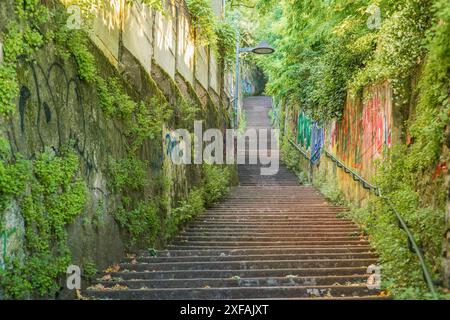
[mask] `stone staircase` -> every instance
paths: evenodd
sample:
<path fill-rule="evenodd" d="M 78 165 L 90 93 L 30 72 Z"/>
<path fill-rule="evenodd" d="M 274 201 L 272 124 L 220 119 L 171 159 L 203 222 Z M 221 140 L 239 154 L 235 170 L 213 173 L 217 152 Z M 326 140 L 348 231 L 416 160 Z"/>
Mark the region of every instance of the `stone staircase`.
<path fill-rule="evenodd" d="M 298 299 L 379 299 L 379 291 L 368 288 L 367 266 L 377 263 L 376 257 L 371 251 L 367 240 L 352 222 L 338 218 L 338 214 L 345 209 L 331 204 L 313 187 L 299 185 L 295 176 L 283 166 L 275 176 L 260 176 L 258 165 L 239 165 L 240 186 L 233 188 L 227 198 L 190 223 L 172 242 L 166 249 L 154 255 L 144 252 L 127 257 L 121 264 L 101 275 L 96 284 L 83 292 L 84 296 L 101 299 Z M 267 110 L 270 106 L 269 98 L 259 97 L 247 99 L 246 106 L 249 126 L 268 127 Z"/>

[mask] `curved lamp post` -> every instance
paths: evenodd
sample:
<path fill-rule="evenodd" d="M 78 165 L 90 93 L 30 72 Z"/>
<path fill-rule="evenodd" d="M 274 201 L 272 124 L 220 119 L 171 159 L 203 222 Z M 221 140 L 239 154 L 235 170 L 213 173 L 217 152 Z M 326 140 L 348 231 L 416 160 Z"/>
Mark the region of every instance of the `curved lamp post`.
<path fill-rule="evenodd" d="M 256 47 L 248 47 L 240 48 L 239 37 L 239 33 L 237 30 L 236 53 L 236 79 L 235 83 L 234 104 L 234 120 L 235 128 L 237 128 L 238 122 L 239 91 L 240 73 L 240 53 L 249 52 L 256 54 L 271 54 L 275 52 L 275 49 L 273 48 L 265 41 L 260 42 Z"/>

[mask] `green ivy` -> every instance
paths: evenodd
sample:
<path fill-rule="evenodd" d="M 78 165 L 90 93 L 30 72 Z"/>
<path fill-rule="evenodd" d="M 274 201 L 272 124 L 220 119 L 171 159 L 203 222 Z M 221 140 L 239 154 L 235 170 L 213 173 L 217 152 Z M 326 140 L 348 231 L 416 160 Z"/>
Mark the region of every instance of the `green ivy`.
<path fill-rule="evenodd" d="M 41 5 L 39 0 L 16 0 L 15 11 L 17 18 L 8 24 L 5 34 L 3 36 L 3 45 L 4 57 L 3 61 L 0 65 L 0 116 L 5 117 L 11 116 L 16 110 L 15 100 L 19 93 L 19 87 L 17 77 L 17 70 L 20 59 L 29 59 L 34 51 L 43 44 L 45 35 L 40 30 L 44 24 L 48 21 L 50 15 L 48 9 Z"/>
<path fill-rule="evenodd" d="M 231 177 L 230 169 L 226 166 L 222 167 L 214 165 L 203 164 L 203 184 L 205 205 L 208 206 L 214 204 L 222 198 L 228 193 L 230 185 Z"/>
<path fill-rule="evenodd" d="M 200 45 L 215 45 L 217 41 L 217 36 L 215 32 L 215 27 L 216 23 L 215 14 L 211 7 L 210 1 L 206 0 L 186 0 L 186 4 L 191 17 L 191 21 L 195 32 L 196 39 Z"/>
<path fill-rule="evenodd" d="M 221 64 L 223 63 L 225 69 L 229 69 L 233 64 L 235 60 L 236 42 L 236 31 L 234 26 L 230 23 L 226 21 L 219 21 L 215 26 L 215 32 L 217 36 L 217 41 L 216 52 L 217 56 L 221 57 Z"/>
<path fill-rule="evenodd" d="M 6 269 L 0 272 L 0 284 L 7 298 L 24 298 L 38 296 L 52 297 L 59 289 L 57 279 L 64 273 L 71 260 L 70 254 L 66 245 L 67 237 L 66 226 L 73 222 L 75 218 L 83 212 L 86 201 L 86 187 L 84 182 L 79 176 L 79 168 L 78 157 L 68 148 L 61 148 L 58 154 L 48 151 L 38 154 L 35 160 L 28 160 L 18 157 L 18 160 L 2 157 L 1 170 L 7 174 L 2 176 L 0 187 L 3 205 L 8 198 L 10 200 L 15 199 L 19 203 L 25 226 L 25 249 L 27 254 L 22 261 L 17 257 L 7 258 Z"/>
<path fill-rule="evenodd" d="M 158 215 L 158 207 L 154 202 L 148 201 L 140 201 L 130 209 L 121 207 L 114 211 L 114 217 L 122 228 L 126 229 L 130 236 L 131 244 L 138 244 L 141 246 L 152 246 L 156 240 L 160 227 L 160 221 Z M 127 200 L 123 199 L 122 200 L 128 208 L 130 204 Z"/>
<path fill-rule="evenodd" d="M 165 225 L 165 231 L 166 239 L 169 240 L 178 233 L 181 227 L 186 223 L 195 217 L 202 212 L 203 212 L 204 208 L 203 189 L 193 189 L 189 194 L 187 198 L 179 203 L 177 207 L 172 210 L 169 216 L 166 220 Z"/>
<path fill-rule="evenodd" d="M 381 24 L 379 29 L 369 29 L 366 24 L 369 15 L 366 11 L 372 1 L 321 1 L 313 2 L 300 0 L 280 1 L 261 0 L 259 6 L 271 9 L 263 11 L 261 36 L 270 40 L 277 46 L 277 52 L 271 56 L 263 58 L 260 63 L 269 76 L 267 91 L 275 96 L 277 101 L 283 101 L 284 112 L 278 118 L 283 120 L 285 114 L 301 109 L 306 110 L 312 118 L 325 123 L 332 119 L 339 119 L 346 101 L 348 94 L 361 94 L 364 87 L 388 80 L 393 89 L 394 111 L 396 115 L 409 113 L 405 133 L 410 136 L 407 143 L 400 141 L 387 151 L 374 179 L 385 195 L 390 197 L 412 231 L 423 252 L 435 278 L 439 278 L 441 243 L 445 225 L 444 218 L 446 195 L 444 176 L 435 176 L 436 166 L 441 160 L 446 126 L 449 120 L 450 64 L 450 9 L 446 0 L 407 0 L 397 1 L 383 0 L 375 2 L 381 10 Z M 369 200 L 363 207 L 353 209 L 349 216 L 363 226 L 380 257 L 383 269 L 383 285 L 395 298 L 418 297 L 429 297 L 423 281 L 417 257 L 409 251 L 404 232 L 399 228 L 393 214 L 383 202 L 376 198 Z M 315 184 L 331 199 L 341 202 L 342 198 L 336 183 L 328 176 L 314 175 Z M 283 157 L 290 167 L 298 170 L 302 162 L 292 155 L 293 150 L 285 146 Z"/>

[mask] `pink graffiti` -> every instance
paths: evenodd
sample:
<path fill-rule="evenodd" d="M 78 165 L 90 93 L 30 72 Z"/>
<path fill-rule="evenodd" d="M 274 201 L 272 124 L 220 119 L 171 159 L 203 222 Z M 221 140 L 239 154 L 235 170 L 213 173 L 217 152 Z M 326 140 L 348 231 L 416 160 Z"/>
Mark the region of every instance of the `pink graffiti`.
<path fill-rule="evenodd" d="M 392 115 L 391 90 L 388 84 L 372 87 L 369 91 L 370 97 L 363 102 L 358 99 L 353 99 L 349 97 L 345 106 L 342 118 L 339 122 L 332 123 L 330 127 L 329 145 L 333 148 L 338 156 L 347 164 L 366 173 L 368 176 L 375 171 L 374 160 L 382 156 L 384 146 L 390 147 L 392 143 Z"/>

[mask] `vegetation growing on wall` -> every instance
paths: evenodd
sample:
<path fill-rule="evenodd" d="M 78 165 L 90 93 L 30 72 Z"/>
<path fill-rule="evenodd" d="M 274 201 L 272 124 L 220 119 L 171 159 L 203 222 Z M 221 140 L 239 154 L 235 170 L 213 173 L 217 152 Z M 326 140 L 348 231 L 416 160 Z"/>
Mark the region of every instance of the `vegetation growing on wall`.
<path fill-rule="evenodd" d="M 233 64 L 235 59 L 236 45 L 236 31 L 234 26 L 229 22 L 225 21 L 221 21 L 216 24 L 215 29 L 217 36 L 217 44 L 216 49 L 217 47 L 218 56 L 221 57 L 223 63 L 226 69 L 229 69 Z"/>
<path fill-rule="evenodd" d="M 48 151 L 36 155 L 36 160 L 26 160 L 17 155 L 13 156 L 6 151 L 9 147 L 8 143 L 1 140 L 2 150 L 0 167 L 1 175 L 0 192 L 2 196 L 1 202 L 3 210 L 13 200 L 19 203 L 25 229 L 25 250 L 26 255 L 22 258 L 18 256 L 6 257 L 6 270 L 0 270 L 0 285 L 4 290 L 3 294 L 9 298 L 23 298 L 32 297 L 36 293 L 41 296 L 52 296 L 59 290 L 58 277 L 65 271 L 71 260 L 69 251 L 66 244 L 67 234 L 65 227 L 84 211 L 86 199 L 86 186 L 79 174 L 78 156 L 67 148 L 62 148 L 58 152 Z"/>
<path fill-rule="evenodd" d="M 229 189 L 229 169 L 205 169 L 205 187 L 192 189 L 187 199 L 180 202 L 170 215 L 166 217 L 170 202 L 171 177 L 162 173 L 155 177 L 148 177 L 150 163 L 139 160 L 138 154 L 145 141 L 155 148 L 155 153 L 162 154 L 162 132 L 164 125 L 178 123 L 191 124 L 200 108 L 197 95 L 190 102 L 184 97 L 175 82 L 170 82 L 174 100 L 169 101 L 149 76 L 150 96 L 143 98 L 117 73 L 107 76 L 100 70 L 85 30 L 69 30 L 66 26 L 67 12 L 52 1 L 45 2 L 48 8 L 39 0 L 16 0 L 16 19 L 9 24 L 3 35 L 5 58 L 0 68 L 0 116 L 6 118 L 13 115 L 19 93 L 19 82 L 17 75 L 21 61 L 32 61 L 35 50 L 45 45 L 54 46 L 60 59 L 68 63 L 75 63 L 79 79 L 96 90 L 100 108 L 105 116 L 121 124 L 126 139 L 131 142 L 126 146 L 126 156 L 122 159 L 111 158 L 108 164 L 108 188 L 116 198 L 113 216 L 123 230 L 129 237 L 131 245 L 150 247 L 154 245 L 158 237 L 168 238 L 192 217 L 201 212 L 204 206 L 218 200 Z M 0 231 L 4 231 L 1 222 L 6 208 L 16 201 L 20 206 L 20 211 L 25 223 L 25 246 L 23 254 L 6 261 L 6 269 L 0 272 L 0 287 L 4 296 L 10 298 L 53 297 L 60 288 L 57 280 L 71 262 L 71 256 L 66 244 L 67 236 L 66 229 L 84 210 L 86 199 L 86 187 L 79 174 L 78 156 L 68 148 L 40 153 L 32 160 L 24 159 L 18 155 L 11 156 L 6 142 L 0 140 Z M 97 1 L 82 1 L 67 1 L 67 3 L 86 4 L 87 13 Z M 89 261 L 82 264 L 89 274 L 95 269 Z M 160 1 L 144 0 L 145 4 L 155 4 Z M 210 179 L 219 175 L 221 179 L 216 182 Z"/>
<path fill-rule="evenodd" d="M 0 98 L 0 117 L 6 117 L 12 115 L 15 111 L 15 100 L 19 93 L 19 87 L 17 81 L 17 70 L 19 62 L 23 59 L 25 60 L 30 58 L 35 49 L 39 47 L 43 44 L 47 34 L 41 32 L 43 25 L 49 20 L 49 10 L 41 5 L 39 0 L 25 0 L 23 1 L 16 1 L 15 8 L 17 20 L 12 22 L 7 26 L 7 30 L 3 38 L 4 61 L 0 65 Z"/>
<path fill-rule="evenodd" d="M 215 14 L 211 7 L 210 1 L 206 0 L 186 0 L 186 4 L 191 17 L 192 25 L 194 29 L 196 38 L 199 44 L 204 45 L 215 45 L 217 40 L 217 36 L 215 32 L 215 25 L 216 23 Z"/>
<path fill-rule="evenodd" d="M 203 165 L 203 170 L 202 185 L 191 190 L 186 200 L 181 201 L 175 209 L 174 208 L 166 221 L 166 239 L 169 239 L 173 237 L 185 223 L 191 220 L 204 211 L 204 208 L 210 206 L 223 198 L 228 192 L 231 184 L 232 166 Z"/>
<path fill-rule="evenodd" d="M 422 248 L 436 279 L 440 268 L 440 252 L 444 223 L 445 190 L 443 176 L 436 173 L 436 167 L 440 161 L 449 111 L 450 37 L 450 9 L 446 0 L 427 0 L 377 1 L 375 8 L 372 1 L 280 1 L 262 0 L 257 3 L 263 12 L 260 37 L 268 40 L 278 48 L 275 54 L 264 58 L 259 62 L 269 76 L 267 92 L 283 103 L 288 110 L 305 110 L 310 117 L 323 123 L 340 117 L 348 94 L 360 94 L 365 86 L 385 81 L 389 81 L 394 93 L 394 113 L 408 116 L 406 132 L 408 142 L 402 142 L 388 150 L 375 179 L 384 194 L 390 197 L 411 229 L 417 241 Z M 365 208 L 353 210 L 350 216 L 358 221 L 370 236 L 383 264 L 383 286 L 397 297 L 423 297 L 426 291 L 417 258 L 409 251 L 404 232 L 399 229 L 392 213 L 385 204 L 373 198 Z M 378 7 L 381 19 L 375 15 Z"/>

